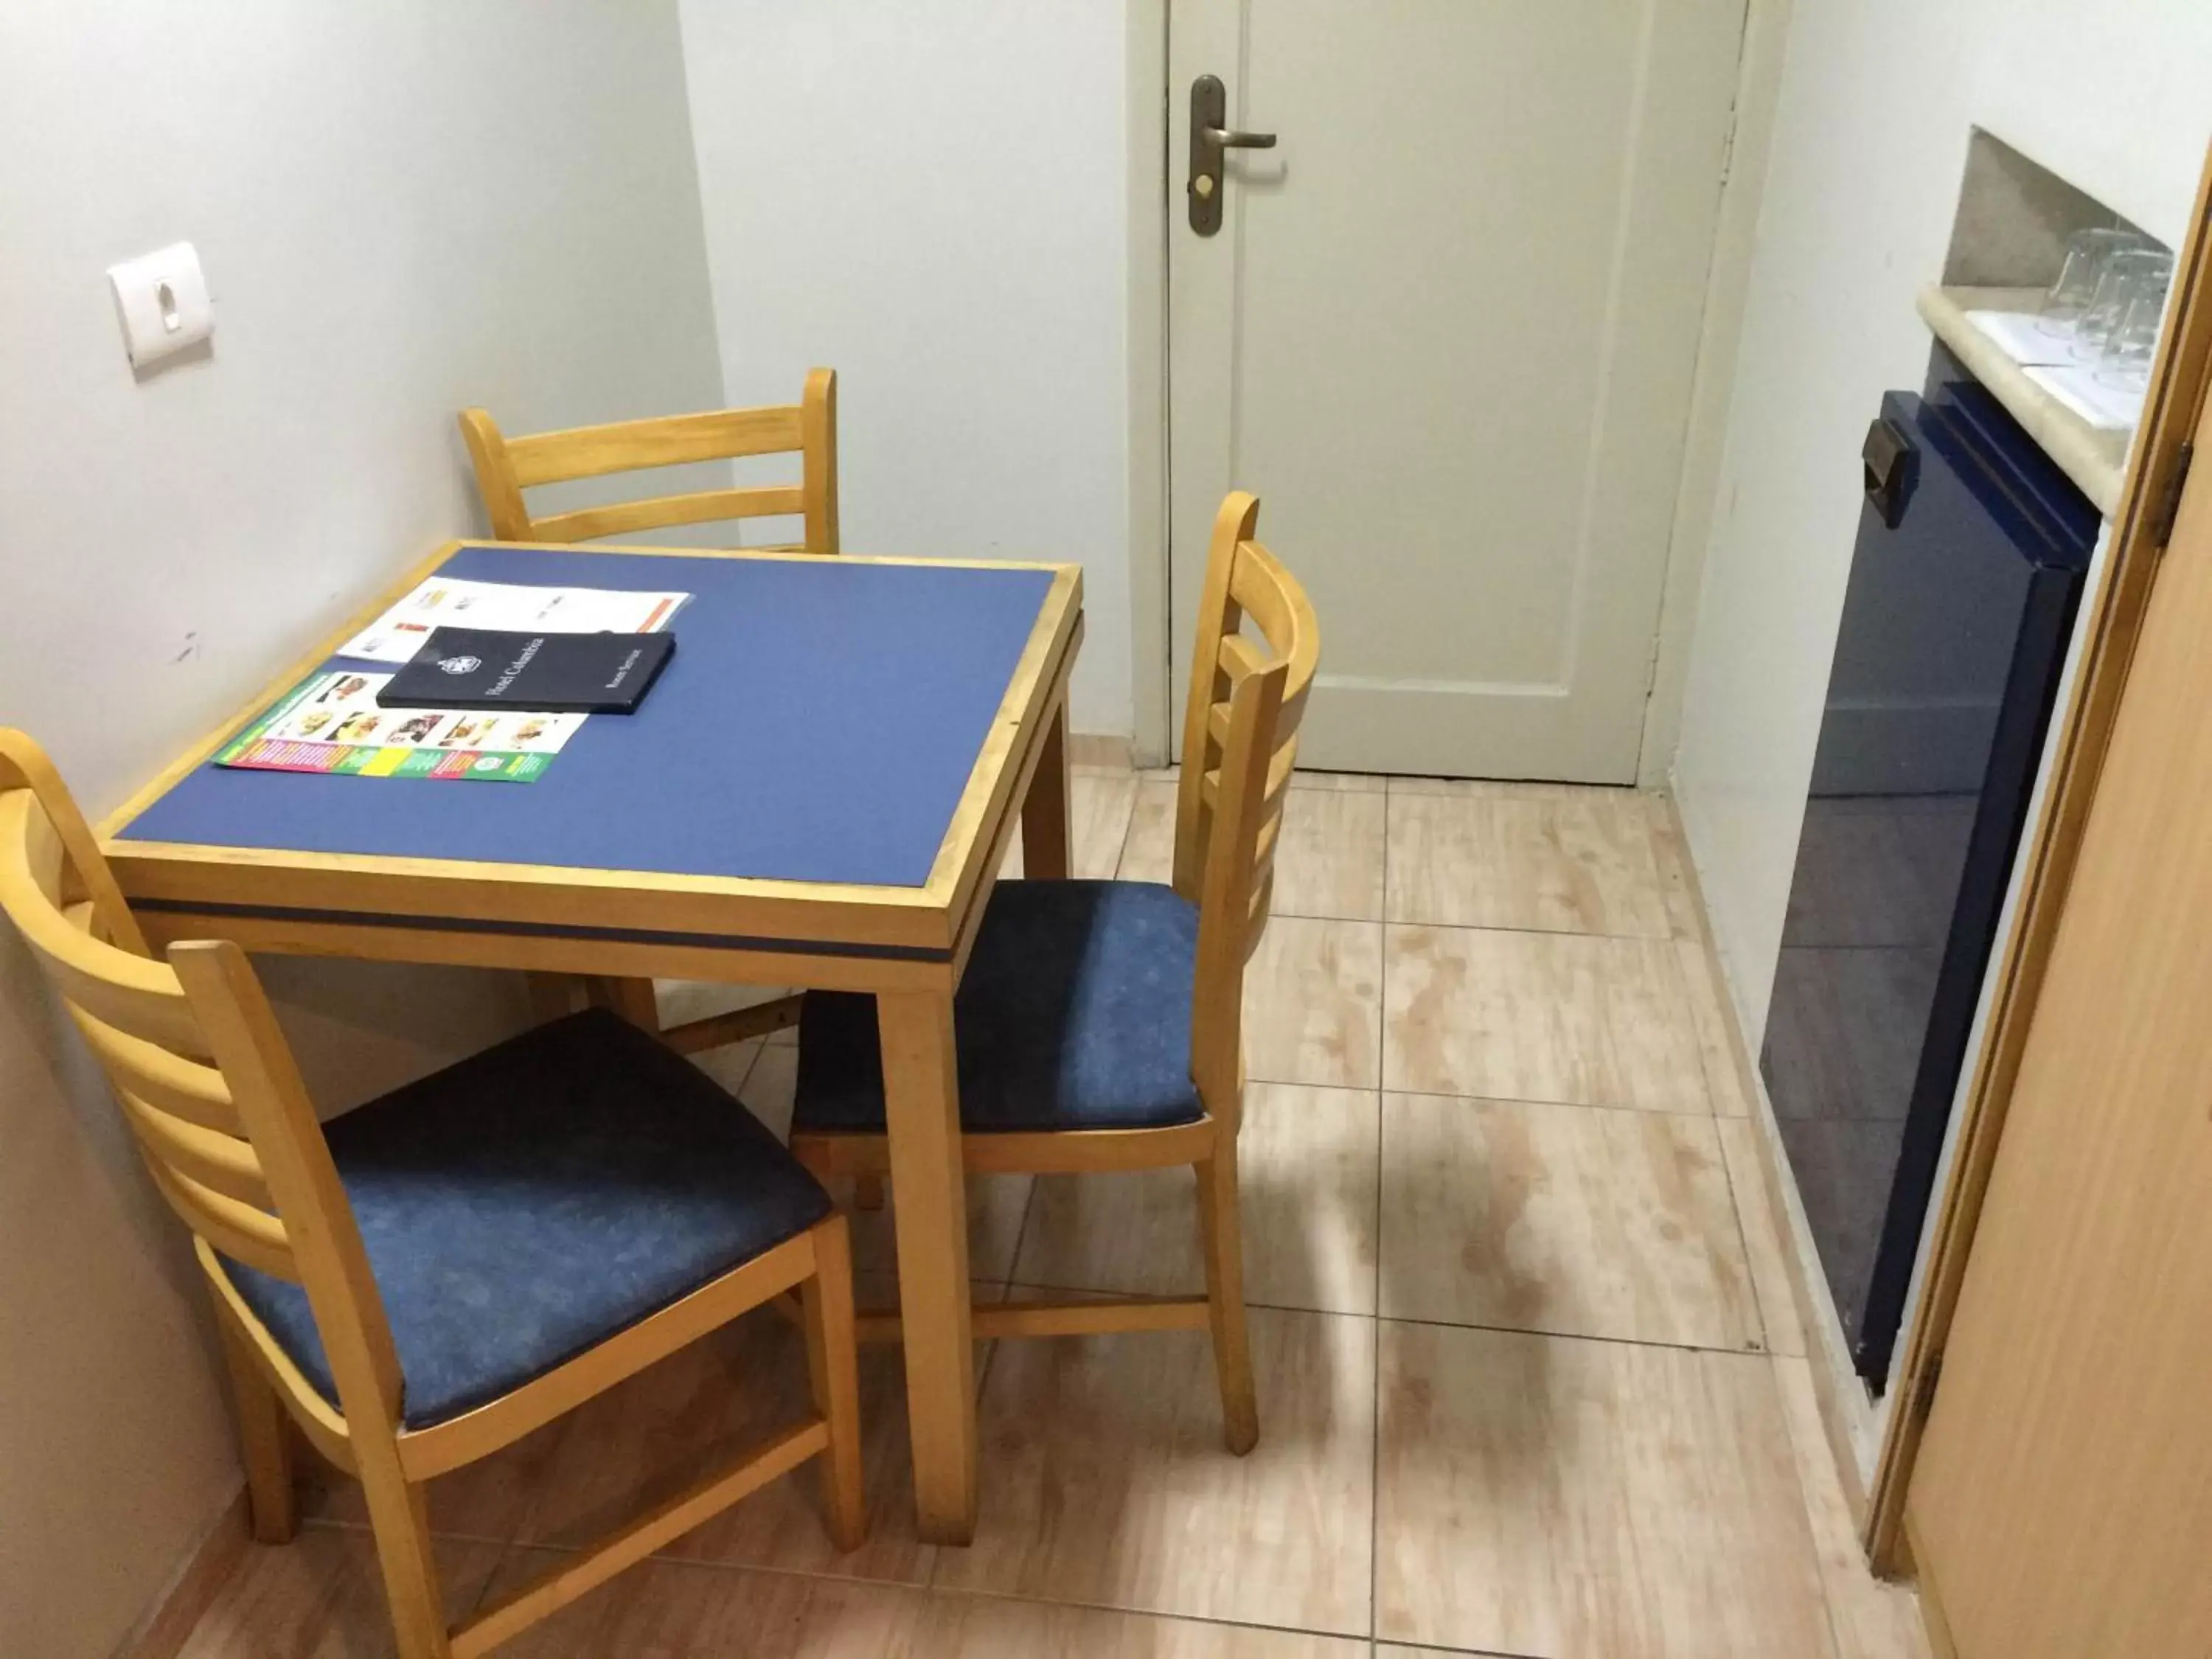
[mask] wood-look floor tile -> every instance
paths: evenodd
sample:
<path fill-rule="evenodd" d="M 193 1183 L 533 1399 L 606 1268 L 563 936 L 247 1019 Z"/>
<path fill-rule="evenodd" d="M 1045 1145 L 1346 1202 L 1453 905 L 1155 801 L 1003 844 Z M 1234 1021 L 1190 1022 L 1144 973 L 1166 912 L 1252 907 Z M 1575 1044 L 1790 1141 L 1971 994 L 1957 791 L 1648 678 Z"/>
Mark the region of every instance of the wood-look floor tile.
<path fill-rule="evenodd" d="M 1367 790 L 1292 790 L 1285 795 L 1276 859 L 1273 910 L 1277 916 L 1312 916 L 1374 921 L 1382 919 L 1385 872 L 1386 795 Z"/>
<path fill-rule="evenodd" d="M 1384 775 L 1319 770 L 1301 766 L 1293 774 L 1290 787 L 1301 790 L 1383 793 L 1399 781 Z M 1140 781 L 1155 781 L 1173 784 L 1180 778 L 1181 766 L 1172 765 L 1162 768 L 1146 769 L 1137 773 Z"/>
<path fill-rule="evenodd" d="M 1869 1570 L 1820 1419 L 1814 1383 L 1807 1360 L 1778 1361 L 1778 1373 L 1824 1584 L 1838 1659 L 1929 1659 L 1929 1650 L 1916 1594 L 1907 1586 L 1880 1581 Z"/>
<path fill-rule="evenodd" d="M 1376 1636 L 1386 1639 L 1515 1654 L 1637 1659 L 1820 1659 L 1832 1652 L 1820 1580 L 1771 1359 L 1641 1345 L 1387 1322 L 1381 1325 Z"/>
<path fill-rule="evenodd" d="M 1759 1319 L 1714 1121 L 1689 1115 L 1425 1096 L 1386 1095 L 1383 1098 L 1382 1310 L 1385 1316 L 1740 1350 L 1759 1346 Z"/>
<path fill-rule="evenodd" d="M 1694 1012 L 1674 941 L 1570 934 L 1391 926 L 1387 932 L 1384 1088 L 1419 1092 L 1699 1113 L 1711 1110 Z"/>
<path fill-rule="evenodd" d="M 1378 1105 L 1370 1092 L 1283 1085 L 1249 1084 L 1238 1146 L 1247 1300 L 1273 1306 L 1362 1314 L 1373 1312 L 1378 1192 Z M 1180 1168 L 1123 1175 L 1041 1176 L 1012 1278 L 1018 1285 L 1152 1295 L 1203 1293 L 1194 1174 Z"/>
<path fill-rule="evenodd" d="M 506 1652 L 520 1659 L 610 1659 L 611 1656 L 651 1655 L 655 1659 L 1032 1659 L 1047 1655 L 1074 1659 L 1364 1659 L 1366 1645 L 1328 1638 L 1100 1611 L 653 1561 L 620 1577 L 523 1635 Z M 523 1551 L 501 1565 L 495 1593 L 544 1568 L 543 1553 Z"/>
<path fill-rule="evenodd" d="M 798 1057 L 797 1046 L 763 1042 L 750 1066 L 733 1086 L 726 1083 L 744 1105 L 781 1140 L 788 1140 L 794 1104 Z"/>
<path fill-rule="evenodd" d="M 574 1549 L 698 1478 L 708 1467 L 811 1412 L 803 1334 L 773 1310 L 761 1309 L 694 1344 L 549 1425 L 559 1440 L 535 1468 L 517 1537 L 523 1542 Z M 860 1353 L 864 1468 L 871 1522 L 870 1538 L 857 1553 L 840 1554 L 821 1521 L 821 1475 L 811 1462 L 672 1543 L 663 1553 L 670 1558 L 910 1583 L 926 1579 L 935 1552 L 915 1536 L 902 1363 L 895 1346 L 868 1345 Z"/>
<path fill-rule="evenodd" d="M 1074 772 L 1070 778 L 1071 875 L 1079 879 L 1109 879 L 1114 878 L 1138 790 L 1137 778 L 1133 773 Z M 1018 830 L 1012 839 L 1001 872 L 1001 878 L 1019 878 L 1024 872 L 1021 837 Z"/>
<path fill-rule="evenodd" d="M 1273 905 L 1277 916 L 1316 916 L 1373 921 L 1382 915 L 1387 799 L 1378 789 L 1294 787 L 1286 798 Z M 1118 872 L 1121 879 L 1165 884 L 1172 879 L 1177 786 L 1170 780 L 1150 775 L 1138 783 Z"/>
<path fill-rule="evenodd" d="M 1165 884 L 1172 881 L 1177 786 L 1173 780 L 1148 775 L 1139 781 L 1126 839 L 1117 871 L 1120 879 Z"/>
<path fill-rule="evenodd" d="M 732 985 L 714 982 L 663 980 L 655 981 L 656 1001 L 660 1021 L 664 1027 L 778 1000 L 789 994 L 788 988 L 771 988 Z"/>
<path fill-rule="evenodd" d="M 768 1045 L 768 1037 L 761 1036 L 704 1051 L 692 1056 L 694 1065 L 729 1092 L 743 1099 L 744 1085 L 763 1048 Z M 787 1127 L 772 1125 L 781 1136 Z"/>
<path fill-rule="evenodd" d="M 1650 804 L 1654 824 L 1653 848 L 1675 938 L 1686 940 L 1702 940 L 1706 931 L 1694 869 L 1676 801 L 1669 795 L 1646 796 Z"/>
<path fill-rule="evenodd" d="M 1030 1200 L 1032 1176 L 969 1174 L 964 1182 L 969 1224 L 969 1273 L 974 1280 L 1003 1282 L 1011 1273 Z M 897 1197 L 896 1184 L 886 1181 L 884 1207 L 874 1212 L 849 1210 L 855 1272 L 896 1274 L 896 1218 Z"/>
<path fill-rule="evenodd" d="M 770 1572 L 753 1572 L 652 1559 L 619 1575 L 498 1649 L 502 1659 L 823 1659 L 913 1654 L 927 1612 L 927 1600 L 920 1591 Z M 560 1552 L 518 1548 L 502 1564 L 490 1594 L 505 1594 L 561 1559 Z"/>
<path fill-rule="evenodd" d="M 1320 793 L 1385 793 L 1391 781 L 1383 775 L 1313 769 L 1302 766 L 1293 773 L 1291 787 L 1295 789 Z"/>
<path fill-rule="evenodd" d="M 1388 792 L 1394 797 L 1443 796 L 1467 799 L 1493 797 L 1507 790 L 1529 799 L 1548 798 L 1570 799 L 1591 793 L 1596 786 L 1538 781 L 1393 775 L 1387 780 Z"/>
<path fill-rule="evenodd" d="M 1498 784 L 1479 793 L 1445 794 L 1401 793 L 1389 802 L 1388 920 L 1396 922 L 1668 938 L 1679 927 L 1660 851 L 1666 804 L 1631 790 L 1592 789 L 1569 793 Z"/>
<path fill-rule="evenodd" d="M 1686 939 L 1678 945 L 1680 982 L 1684 988 L 1713 1112 L 1718 1116 L 1747 1116 L 1753 1111 L 1753 1097 L 1747 1068 L 1753 1063 L 1741 1044 L 1729 994 L 1711 957 L 1701 942 Z"/>
<path fill-rule="evenodd" d="M 1211 1342 L 1202 1331 L 1000 1343 L 982 1393 L 980 1520 L 972 1547 L 940 1553 L 935 1582 L 940 1587 L 1358 1635 L 1369 1630 L 1372 1479 L 1374 1322 L 1336 1316 L 1256 1310 L 1249 1316 L 1261 1431 L 1257 1449 L 1241 1459 L 1225 1450 Z"/>
<path fill-rule="evenodd" d="M 1243 1021 L 1249 1074 L 1253 1079 L 1370 1090 L 1381 1084 L 1381 1009 L 1382 927 L 1376 923 L 1277 915 L 1270 921 L 1260 945 L 1246 966 Z"/>
<path fill-rule="evenodd" d="M 1722 1117 L 1716 1121 L 1743 1237 L 1748 1268 L 1758 1301 L 1768 1351 L 1780 1356 L 1802 1356 L 1807 1351 L 1787 1250 L 1789 1234 L 1766 1167 L 1763 1126 L 1753 1117 Z"/>
<path fill-rule="evenodd" d="M 487 1457 L 434 1478 L 428 1485 L 426 1501 L 431 1530 L 442 1539 L 499 1544 L 512 1539 L 521 1529 L 545 1470 L 560 1449 L 564 1420 L 556 1420 Z M 315 1522 L 346 1528 L 367 1528 L 368 1513 L 362 1487 L 354 1477 L 325 1465 L 313 1452 L 303 1452 L 295 1463 L 301 1514 Z"/>
<path fill-rule="evenodd" d="M 178 1651 L 178 1659 L 385 1659 L 398 1650 L 373 1539 L 365 1529 L 308 1525 L 285 1546 L 250 1545 Z M 487 1543 L 440 1540 L 433 1547 L 449 1621 L 472 1613 L 500 1561 L 501 1547 Z"/>

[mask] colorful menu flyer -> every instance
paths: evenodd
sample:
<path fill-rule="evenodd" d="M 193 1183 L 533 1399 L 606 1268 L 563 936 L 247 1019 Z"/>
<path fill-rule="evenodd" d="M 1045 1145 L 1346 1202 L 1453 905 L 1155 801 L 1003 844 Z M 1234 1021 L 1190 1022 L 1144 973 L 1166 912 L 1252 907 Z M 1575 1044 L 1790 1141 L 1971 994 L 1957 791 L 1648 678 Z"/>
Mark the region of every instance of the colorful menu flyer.
<path fill-rule="evenodd" d="M 340 671 L 319 674 L 302 684 L 216 754 L 216 764 L 231 768 L 383 777 L 524 782 L 536 781 L 587 715 L 504 711 L 494 713 L 379 707 L 375 696 L 392 676 Z"/>
<path fill-rule="evenodd" d="M 492 630 L 546 633 L 651 633 L 659 631 L 691 596 L 678 592 L 643 592 L 506 584 L 432 576 L 338 650 L 338 656 L 401 665 L 411 660 L 433 629 L 441 625 Z"/>

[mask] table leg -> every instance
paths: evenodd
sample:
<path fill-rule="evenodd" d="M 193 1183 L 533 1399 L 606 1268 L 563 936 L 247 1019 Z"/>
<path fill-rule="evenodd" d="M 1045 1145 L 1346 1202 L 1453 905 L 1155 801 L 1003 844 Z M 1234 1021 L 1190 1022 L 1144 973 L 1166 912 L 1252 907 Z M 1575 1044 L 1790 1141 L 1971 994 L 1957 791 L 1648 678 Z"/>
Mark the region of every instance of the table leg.
<path fill-rule="evenodd" d="M 1066 732 L 1066 705 L 1064 701 L 1057 707 L 1044 736 L 1042 752 L 1021 810 L 1024 875 L 1026 879 L 1066 879 L 1071 872 L 1071 817 Z"/>
<path fill-rule="evenodd" d="M 884 1073 L 918 1526 L 921 1537 L 934 1543 L 966 1544 L 972 1538 L 976 1512 L 977 1432 L 966 1222 L 951 994 L 945 992 L 878 994 L 877 1000 Z"/>
<path fill-rule="evenodd" d="M 594 976 L 586 981 L 586 998 L 591 1006 L 607 1008 L 643 1030 L 656 1034 L 660 1030 L 653 980 L 647 978 Z"/>

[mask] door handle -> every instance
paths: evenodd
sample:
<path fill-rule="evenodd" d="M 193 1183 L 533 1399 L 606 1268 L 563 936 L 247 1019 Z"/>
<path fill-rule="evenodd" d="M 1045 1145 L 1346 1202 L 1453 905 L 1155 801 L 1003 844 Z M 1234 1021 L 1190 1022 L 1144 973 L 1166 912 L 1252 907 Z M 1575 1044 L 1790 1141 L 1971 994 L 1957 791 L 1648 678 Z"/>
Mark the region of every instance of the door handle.
<path fill-rule="evenodd" d="M 1916 476 L 1914 447 L 1908 435 L 1891 421 L 1879 417 L 1870 423 L 1862 450 L 1864 493 L 1887 529 L 1899 528 Z"/>
<path fill-rule="evenodd" d="M 1242 131 L 1227 127 L 1226 88 L 1219 77 L 1209 74 L 1198 77 L 1191 86 L 1188 191 L 1189 223 L 1196 234 L 1211 237 L 1220 230 L 1224 157 L 1229 149 L 1264 149 L 1276 147 L 1277 134 Z"/>

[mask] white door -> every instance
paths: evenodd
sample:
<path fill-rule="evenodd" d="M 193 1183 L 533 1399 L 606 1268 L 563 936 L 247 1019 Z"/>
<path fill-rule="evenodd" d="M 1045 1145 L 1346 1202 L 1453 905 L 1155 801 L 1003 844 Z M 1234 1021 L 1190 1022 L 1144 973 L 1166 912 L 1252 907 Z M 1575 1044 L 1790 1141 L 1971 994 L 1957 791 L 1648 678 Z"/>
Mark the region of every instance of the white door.
<path fill-rule="evenodd" d="M 1177 0 L 1171 9 L 1168 131 L 1173 633 L 1176 658 L 1187 649 L 1212 516 L 1230 487 L 1261 496 L 1261 536 L 1309 586 L 1322 623 L 1324 660 L 1303 731 L 1301 760 L 1315 768 L 1625 783 L 1634 781 L 1744 20 L 1744 0 Z M 1193 82 L 1209 74 L 1224 82 L 1230 127 L 1277 134 L 1276 148 L 1226 150 L 1218 234 L 1192 229 L 1185 198 Z"/>

